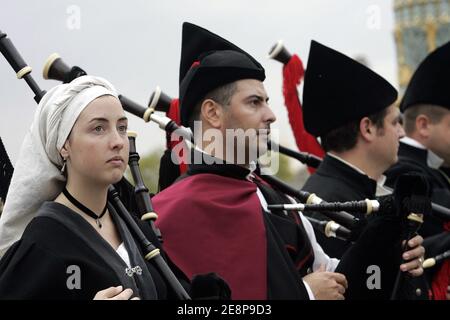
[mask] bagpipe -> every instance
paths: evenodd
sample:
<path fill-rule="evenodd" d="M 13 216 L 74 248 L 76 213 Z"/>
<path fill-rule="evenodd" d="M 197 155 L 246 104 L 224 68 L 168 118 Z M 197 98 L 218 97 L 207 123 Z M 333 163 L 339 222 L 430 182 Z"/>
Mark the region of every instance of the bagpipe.
<path fill-rule="evenodd" d="M 339 207 L 343 208 L 347 208 L 356 212 L 363 209 L 362 206 L 366 206 L 366 210 L 378 210 L 380 206 L 379 202 L 375 200 L 356 205 L 353 203 L 326 203 L 314 194 L 310 194 L 306 192 L 294 190 L 280 180 L 272 176 L 262 175 L 261 177 L 268 183 L 273 185 L 281 191 L 296 198 L 301 202 L 305 202 L 307 207 L 312 209 L 319 210 L 331 220 L 323 224 L 314 220 L 310 220 L 314 227 L 321 232 L 328 236 L 338 236 L 352 241 L 356 240 L 364 228 L 365 222 L 342 210 L 332 210 Z M 175 121 L 168 117 L 155 114 L 155 111 L 167 112 L 169 106 L 172 100 L 169 96 L 158 88 L 150 96 L 149 103 L 147 108 L 120 94 L 119 97 L 125 111 L 141 118 L 146 122 L 152 121 L 157 123 L 161 129 L 165 130 L 167 134 L 171 134 L 175 133 L 182 138 L 187 145 L 188 150 L 192 148 L 194 139 L 192 133 L 189 129 L 177 124 Z M 83 69 L 77 66 L 72 67 L 68 67 L 58 55 L 52 54 L 47 60 L 44 69 L 44 78 L 51 79 L 64 82 L 71 81 L 77 77 L 88 74 Z M 291 150 L 285 155 L 295 155 L 297 160 L 308 161 L 305 159 L 312 159 L 312 163 L 317 166 L 320 162 L 318 158 L 314 156 L 310 156 Z M 341 230 L 337 232 L 332 232 L 332 230 Z"/>
<path fill-rule="evenodd" d="M 161 129 L 165 130 L 168 135 L 174 133 L 183 138 L 184 142 L 188 144 L 188 150 L 192 147 L 194 139 L 192 133 L 189 129 L 177 124 L 174 120 L 164 116 L 153 113 L 158 111 L 167 113 L 173 99 L 158 87 L 155 91 L 151 94 L 147 108 L 120 94 L 119 98 L 125 111 L 141 118 L 146 122 L 151 121 L 156 122 Z M 70 67 L 56 54 L 52 54 L 46 61 L 43 74 L 45 79 L 51 79 L 65 82 L 69 82 L 76 78 L 88 74 L 78 66 Z M 329 236 L 350 237 L 351 231 L 345 227 L 340 225 L 338 221 L 354 221 L 354 223 L 345 223 L 354 226 L 359 220 L 348 214 L 342 214 L 345 218 L 340 218 L 340 213 L 329 213 L 338 222 L 330 221 L 325 224 L 319 223 L 315 220 L 311 220 L 312 224 L 321 232 Z M 305 153 L 299 152 L 277 145 L 279 152 L 295 158 L 303 163 L 309 163 L 317 167 L 321 161 L 318 157 Z M 269 142 L 269 144 L 274 145 L 274 142 Z M 270 178 L 278 180 L 274 177 Z M 279 180 L 279 184 L 283 183 Z"/>
<path fill-rule="evenodd" d="M 442 261 L 450 257 L 450 231 L 448 226 L 446 230 L 441 233 L 428 237 L 424 239 L 423 246 L 425 247 L 428 258 L 423 262 L 423 267 L 427 269 L 432 267 Z"/>
<path fill-rule="evenodd" d="M 301 118 L 298 122 L 292 122 L 295 120 L 290 118 L 291 125 L 295 135 L 302 135 L 302 144 L 297 141 L 299 148 L 299 150 L 302 145 L 307 149 L 317 152 L 317 147 L 320 147 L 317 142 L 317 140 L 306 132 L 303 126 L 301 113 L 301 106 L 295 106 L 297 110 L 292 110 L 294 107 L 287 105 L 289 112 L 297 112 L 296 116 Z M 267 57 L 283 64 L 283 77 L 288 78 L 292 75 L 284 74 L 288 72 L 292 73 L 293 71 L 285 70 L 294 62 L 299 59 L 296 55 L 292 55 L 281 40 L 272 46 Z M 321 158 L 312 153 L 304 152 L 300 152 L 309 158 L 302 160 L 302 156 L 299 156 L 297 152 L 292 153 L 288 149 L 284 154 L 296 159 L 307 165 L 309 167 L 314 169 L 320 166 Z M 450 209 L 436 203 L 432 203 L 432 213 L 437 217 L 445 221 L 450 221 Z M 300 65 L 295 65 L 290 68 L 293 69 L 300 69 L 300 78 L 304 72 L 302 65 L 300 61 Z M 287 100 L 285 91 L 288 89 L 284 83 L 283 92 L 285 96 L 285 100 Z M 289 79 L 284 80 L 289 82 Z"/>
<path fill-rule="evenodd" d="M 141 118 L 147 122 L 151 121 L 156 123 L 169 134 L 176 132 L 179 136 L 183 137 L 186 143 L 192 146 L 193 136 L 190 130 L 176 124 L 176 122 L 169 118 L 155 114 L 155 111 L 163 111 L 158 108 L 158 100 L 165 95 L 160 94 L 157 100 L 154 96 L 147 108 L 142 106 L 123 95 L 118 96 L 125 110 Z M 63 62 L 59 56 L 53 55 L 44 68 L 44 77 L 61 81 L 68 82 L 79 76 L 86 75 L 85 71 L 78 67 L 74 67 L 70 68 Z M 349 237 L 352 228 L 356 228 L 361 222 L 349 213 L 340 211 L 336 212 L 327 211 L 330 217 L 334 217 L 337 222 L 340 220 L 349 227 L 347 232 L 342 225 L 341 232 L 338 232 L 339 227 L 335 225 L 331 224 L 327 226 L 322 223 L 313 223 L 316 227 L 320 226 L 326 232 L 341 237 Z M 414 230 L 420 222 L 419 218 L 416 219 L 416 215 L 412 215 L 410 210 L 414 210 L 421 213 L 420 208 L 415 209 L 412 200 L 412 194 L 401 198 L 397 197 L 393 204 L 397 206 L 396 214 L 402 213 L 406 221 L 411 223 L 410 231 L 407 231 L 407 236 L 413 234 Z M 294 190 L 289 194 L 299 200 L 304 202 L 308 205 L 314 205 L 316 210 L 318 209 L 317 205 L 322 204 L 326 205 L 328 211 L 330 208 L 330 204 L 324 203 L 323 200 L 310 194 L 300 191 Z M 263 175 L 262 178 L 283 192 L 283 188 L 288 189 L 294 189 L 272 176 Z M 147 251 L 146 257 L 155 262 L 155 257 L 160 257 L 156 247 L 142 240 L 142 245 Z M 172 286 L 180 298 L 188 298 L 187 294 L 177 280 Z M 111 189 L 110 197 L 120 211 L 124 210 L 125 215 L 127 210 L 124 205 L 122 208 L 118 203 L 119 198 L 115 192 Z M 26 74 L 28 79 L 27 83 L 34 83 L 34 85 L 30 85 L 37 98 L 42 92 L 29 75 L 30 71 Z M 23 61 L 10 42 L 10 48 L 13 48 L 18 57 L 11 53 L 11 50 L 6 50 L 9 57 L 17 58 L 18 61 Z M 145 210 L 141 210 L 143 214 L 151 213 L 149 216 L 154 217 L 151 207 L 146 205 Z M 334 204 L 334 209 L 340 209 L 347 208 L 347 205 L 341 204 Z M 169 275 L 164 275 L 170 284 L 173 278 Z M 140 194 L 148 193 L 144 187 L 139 190 Z M 356 207 L 361 208 L 362 204 L 352 204 L 352 207 Z M 128 221 L 133 218 L 128 214 L 124 220 Z M 376 202 L 370 202 L 371 208 L 376 207 Z M 164 269 L 160 272 L 167 272 L 170 268 Z M 23 63 L 20 70 L 24 69 L 25 63 Z M 407 209 L 404 202 L 409 203 Z M 366 208 L 370 205 L 366 202 Z M 18 63 L 12 64 L 11 65 L 19 65 Z M 410 212 L 406 216 L 405 212 Z M 134 228 L 132 224 L 129 228 Z M 40 100 L 35 98 L 36 102 Z"/>
<path fill-rule="evenodd" d="M 117 191 L 114 186 L 110 186 L 108 192 L 109 200 L 130 229 L 132 233 L 136 235 L 144 252 L 144 258 L 148 261 L 152 263 L 164 278 L 175 294 L 181 300 L 190 300 L 190 296 L 186 291 L 162 257 L 159 249 L 152 243 L 148 240 L 132 216 L 122 202 Z M 16 72 L 19 79 L 24 79 L 35 94 L 35 100 L 38 104 L 44 95 L 45 91 L 41 90 L 30 74 L 32 70 L 25 62 L 11 41 L 4 33 L 0 32 L 0 50 L 5 57 Z M 51 67 L 46 65 L 44 69 L 44 76 L 48 75 L 52 72 Z M 81 71 L 77 70 L 76 74 L 83 75 Z M 58 60 L 54 58 L 54 62 Z M 62 63 L 60 65 L 64 67 Z"/>

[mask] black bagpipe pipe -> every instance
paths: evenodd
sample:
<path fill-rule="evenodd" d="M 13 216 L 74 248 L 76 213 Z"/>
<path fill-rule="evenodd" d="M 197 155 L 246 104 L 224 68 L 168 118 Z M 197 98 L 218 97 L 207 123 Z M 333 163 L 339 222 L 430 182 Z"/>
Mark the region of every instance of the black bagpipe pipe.
<path fill-rule="evenodd" d="M 156 227 L 155 222 L 158 217 L 156 213 L 154 212 L 150 197 L 149 190 L 146 186 L 143 179 L 140 169 L 139 164 L 140 157 L 136 150 L 136 141 L 137 134 L 136 132 L 128 131 L 129 147 L 129 160 L 128 162 L 133 179 L 135 183 L 135 196 L 140 216 L 142 221 L 148 221 L 151 227 L 159 242 L 162 244 L 163 242 L 162 236 L 160 230 Z"/>
<path fill-rule="evenodd" d="M 301 206 L 308 205 L 315 205 L 326 204 L 326 202 L 316 195 L 305 191 L 298 190 L 277 178 L 273 176 L 267 175 L 261 175 L 261 178 L 274 187 L 280 191 L 292 197 L 305 204 L 297 204 Z M 355 230 L 360 229 L 363 223 L 360 219 L 347 212 L 341 211 L 340 212 L 334 211 L 322 211 L 321 213 L 337 223 L 352 231 Z M 298 205 L 296 204 L 280 204 L 278 205 L 269 205 L 268 208 L 279 209 L 283 209 L 283 206 L 288 205 Z"/>
<path fill-rule="evenodd" d="M 172 98 L 157 87 L 151 95 L 149 103 L 147 108 L 139 104 L 123 95 L 118 95 L 124 109 L 128 112 L 142 119 L 146 122 L 152 121 L 158 124 L 160 128 L 164 130 L 169 134 L 175 133 L 183 138 L 187 141 L 193 142 L 193 136 L 189 129 L 182 126 L 178 126 L 174 121 L 167 117 L 153 113 L 156 111 L 167 112 L 169 108 Z M 61 81 L 65 83 L 69 82 L 76 78 L 87 74 L 84 70 L 77 66 L 71 67 L 64 63 L 60 56 L 52 53 L 46 61 L 43 73 L 45 79 L 51 79 Z M 274 149 L 281 153 L 294 158 L 303 163 L 311 167 L 317 168 L 321 162 L 320 158 L 311 154 L 303 152 L 298 152 L 277 144 L 270 140 L 268 144 L 269 149 Z"/>
<path fill-rule="evenodd" d="M 280 40 L 274 45 L 273 45 L 269 52 L 268 57 L 269 58 L 278 61 L 284 65 L 286 65 L 290 60 L 292 56 L 289 52 L 285 47 L 282 40 Z"/>
<path fill-rule="evenodd" d="M 299 161 L 304 164 L 313 168 L 317 168 L 321 163 L 322 159 L 312 154 L 304 152 L 298 152 L 278 144 L 273 141 L 268 141 L 268 149 L 273 150 L 280 153 L 293 158 Z M 161 90 L 159 86 L 157 86 L 154 92 L 150 95 L 149 107 L 156 108 L 157 111 L 167 112 L 170 106 L 172 99 L 171 97 Z"/>
<path fill-rule="evenodd" d="M 352 237 L 352 231 L 335 222 L 331 220 L 328 221 L 320 220 L 310 217 L 306 217 L 314 228 L 319 231 L 327 237 L 331 237 L 346 241 L 350 240 Z"/>
<path fill-rule="evenodd" d="M 311 168 L 318 168 L 322 161 L 322 159 L 310 153 L 304 152 L 299 152 L 278 144 L 273 141 L 269 141 L 268 146 L 269 150 L 275 150 L 280 153 L 295 159 Z"/>
<path fill-rule="evenodd" d="M 446 231 L 424 238 L 423 245 L 425 249 L 426 253 L 428 257 L 423 263 L 423 268 L 430 268 L 434 266 L 438 263 L 450 257 L 450 231 Z"/>
<path fill-rule="evenodd" d="M 180 300 L 190 300 L 190 297 L 186 291 L 162 257 L 159 249 L 154 246 L 146 237 L 135 221 L 133 219 L 131 215 L 121 201 L 118 193 L 113 186 L 109 186 L 108 195 L 110 199 L 115 205 L 119 214 L 138 238 L 141 243 L 144 250 L 144 258 L 148 261 L 152 262 L 166 279 L 169 285 L 174 291 Z"/>
<path fill-rule="evenodd" d="M 450 221 L 450 209 L 441 205 L 431 202 L 431 213 L 435 216 L 443 220 L 444 221 Z M 384 186 L 385 189 L 391 192 L 394 190 L 386 186 Z"/>
<path fill-rule="evenodd" d="M 146 252 L 145 259 L 154 263 L 155 267 L 159 270 L 161 274 L 174 291 L 178 298 L 186 300 L 190 298 L 186 291 L 170 269 L 165 260 L 161 257 L 160 252 L 145 236 L 139 227 L 121 201 L 117 192 L 113 186 L 110 186 L 109 191 L 109 196 L 122 219 L 126 222 L 131 231 L 137 236 L 141 245 Z M 6 39 L 6 35 L 0 32 L 0 43 L 1 51 L 15 71 L 18 73 L 18 79 L 23 78 L 28 79 L 27 83 L 36 95 L 35 100 L 38 104 L 45 93 L 30 76 L 31 68 L 26 65 L 14 46 L 10 40 Z"/>
<path fill-rule="evenodd" d="M 174 121 L 167 117 L 155 114 L 155 111 L 160 111 L 156 105 L 154 106 L 150 104 L 147 108 L 139 104 L 123 95 L 119 95 L 119 99 L 125 111 L 126 111 L 142 119 L 146 122 L 152 121 L 158 124 L 160 128 L 164 130 L 169 134 L 174 133 L 182 137 L 186 140 L 192 141 L 192 135 L 189 129 L 177 125 Z M 47 79 L 51 79 L 61 81 L 65 83 L 69 82 L 76 78 L 87 74 L 84 70 L 77 66 L 69 68 L 66 63 L 64 63 L 61 57 L 56 54 L 51 54 L 45 63 L 44 72 L 44 77 Z"/>
<path fill-rule="evenodd" d="M 315 219 L 310 219 L 312 225 L 322 232 L 328 237 L 334 237 L 347 240 L 351 238 L 351 231 L 347 228 L 333 221 L 319 221 Z M 149 108 L 153 109 L 158 108 L 158 111 L 168 112 L 172 99 L 169 95 L 165 94 L 158 86 L 149 98 Z M 311 163 L 314 163 L 317 167 L 320 163 L 320 159 L 314 156 L 309 156 L 305 153 L 299 153 L 294 151 L 277 145 L 276 147 L 279 147 L 280 152 L 286 151 L 286 155 L 295 155 L 296 158 L 303 162 L 307 159 L 311 159 Z M 354 226 L 358 223 L 358 219 L 348 214 L 342 213 L 336 213 L 334 212 L 329 214 L 337 221 L 345 220 L 346 225 Z M 314 195 L 306 194 L 299 190 L 299 193 L 306 196 L 306 198 L 315 199 L 319 199 Z M 141 109 L 140 114 L 143 114 L 143 108 L 137 105 L 133 106 L 136 110 Z M 188 141 L 193 141 L 192 136 L 188 137 L 184 136 Z M 175 131 L 182 126 L 179 126 L 178 128 L 174 125 Z M 275 145 L 275 142 L 269 142 L 269 144 Z M 301 199 L 305 199 L 305 197 L 300 196 Z M 270 177 L 272 179 L 279 180 L 273 177 Z M 270 176 L 265 176 L 262 178 L 269 177 Z M 283 192 L 286 190 L 279 190 Z M 279 183 L 283 183 L 280 180 Z"/>
<path fill-rule="evenodd" d="M 426 269 L 434 266 L 441 261 L 446 260 L 444 259 L 450 258 L 450 250 L 448 250 L 431 258 L 427 258 L 423 263 L 423 268 Z"/>
<path fill-rule="evenodd" d="M 394 210 L 402 217 L 403 223 L 403 236 L 404 243 L 402 246 L 402 256 L 405 251 L 409 250 L 408 241 L 416 235 L 423 223 L 423 217 L 431 213 L 432 209 L 431 202 L 428 196 L 429 192 L 429 185 L 423 176 L 416 174 L 404 174 L 397 179 L 396 184 L 392 198 Z M 405 281 L 405 274 L 399 268 L 391 295 L 391 300 L 397 299 L 402 281 Z M 401 259 L 401 263 L 405 263 L 402 257 Z"/>
<path fill-rule="evenodd" d="M 35 81 L 31 75 L 32 68 L 25 63 L 25 62 L 11 41 L 6 34 L 0 31 L 0 50 L 8 62 L 14 70 L 18 79 L 24 79 L 27 83 L 35 95 L 34 100 L 38 103 L 46 92 L 40 89 L 38 85 Z"/>

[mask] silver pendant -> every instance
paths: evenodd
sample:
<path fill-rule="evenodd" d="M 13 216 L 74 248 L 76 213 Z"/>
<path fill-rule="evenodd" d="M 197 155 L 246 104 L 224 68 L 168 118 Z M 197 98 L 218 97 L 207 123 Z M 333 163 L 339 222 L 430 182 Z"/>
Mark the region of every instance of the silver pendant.
<path fill-rule="evenodd" d="M 102 228 L 102 225 L 99 219 L 96 219 L 96 223 L 99 228 Z"/>

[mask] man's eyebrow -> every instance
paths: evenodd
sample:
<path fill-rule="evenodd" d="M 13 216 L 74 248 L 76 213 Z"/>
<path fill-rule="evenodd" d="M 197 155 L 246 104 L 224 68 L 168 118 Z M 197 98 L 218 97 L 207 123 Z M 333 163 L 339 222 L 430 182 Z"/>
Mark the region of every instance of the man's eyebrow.
<path fill-rule="evenodd" d="M 254 95 L 250 95 L 247 99 L 255 99 L 255 98 L 261 101 L 269 102 L 267 101 L 269 101 L 269 97 L 264 98 L 264 96 L 256 94 L 252 94 Z"/>

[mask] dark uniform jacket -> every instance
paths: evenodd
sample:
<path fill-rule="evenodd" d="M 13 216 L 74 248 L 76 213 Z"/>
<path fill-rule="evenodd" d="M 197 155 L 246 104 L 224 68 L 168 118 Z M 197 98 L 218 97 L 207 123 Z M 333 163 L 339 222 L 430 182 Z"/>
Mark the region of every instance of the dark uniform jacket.
<path fill-rule="evenodd" d="M 403 173 L 413 172 L 422 174 L 427 180 L 431 190 L 431 200 L 436 203 L 445 207 L 450 208 L 450 183 L 443 173 L 439 170 L 432 169 L 427 164 L 427 150 L 417 148 L 404 143 L 400 143 L 398 155 L 399 155 L 399 161 L 386 172 L 387 180 L 386 184 L 389 186 L 394 186 L 396 179 Z M 424 217 L 424 223 L 419 232 L 424 238 L 430 236 L 443 232 L 443 225 L 444 221 L 435 215 Z"/>

